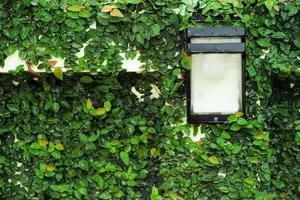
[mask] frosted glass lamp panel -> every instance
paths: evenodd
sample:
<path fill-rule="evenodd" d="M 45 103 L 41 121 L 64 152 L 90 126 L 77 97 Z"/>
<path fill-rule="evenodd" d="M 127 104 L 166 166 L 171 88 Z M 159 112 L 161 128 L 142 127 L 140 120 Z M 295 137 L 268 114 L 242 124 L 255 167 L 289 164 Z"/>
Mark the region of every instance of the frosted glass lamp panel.
<path fill-rule="evenodd" d="M 191 80 L 191 110 L 192 114 L 210 114 L 214 113 L 225 114 L 231 114 L 241 110 L 242 100 L 242 54 L 218 53 L 213 54 L 193 54 L 192 57 Z"/>
<path fill-rule="evenodd" d="M 197 44 L 208 43 L 212 44 L 215 43 L 241 43 L 241 38 L 239 37 L 194 37 L 196 38 L 191 38 L 191 43 L 196 43 L 194 44 L 199 43 Z"/>

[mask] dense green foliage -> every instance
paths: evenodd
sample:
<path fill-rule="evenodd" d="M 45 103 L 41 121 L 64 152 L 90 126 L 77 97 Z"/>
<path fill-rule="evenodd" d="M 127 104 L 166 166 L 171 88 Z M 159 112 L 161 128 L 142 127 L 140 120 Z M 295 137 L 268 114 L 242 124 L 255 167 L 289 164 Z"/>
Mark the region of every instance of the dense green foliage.
<path fill-rule="evenodd" d="M 0 0 L 0 66 L 4 65 L 4 60 L 18 49 L 20 57 L 27 62 L 50 71 L 51 67 L 50 56 L 65 58 L 65 67 L 72 69 L 65 75 L 56 67 L 55 76 L 51 74 L 35 76 L 26 73 L 0 76 L 0 199 L 162 199 L 223 199 L 256 199 L 260 200 L 283 199 L 300 199 L 300 193 L 300 13 L 300 1 L 258 0 L 233 1 L 221 0 L 184 0 L 180 1 L 148 0 L 123 0 L 113 1 L 79 0 Z M 246 26 L 248 30 L 247 41 L 247 118 L 240 113 L 230 116 L 229 123 L 221 125 L 201 125 L 200 130 L 206 137 L 196 142 L 185 136 L 191 131 L 197 134 L 199 127 L 184 124 L 185 108 L 184 76 L 189 67 L 189 59 L 182 51 L 183 42 L 181 38 L 183 29 L 195 24 L 189 19 L 193 12 L 201 13 L 206 23 L 214 23 L 213 18 L 217 17 L 228 23 Z M 122 52 L 132 59 L 139 51 L 145 72 L 139 74 L 132 74 L 121 71 Z M 89 69 L 93 75 L 79 74 L 71 76 L 73 72 Z M 152 96 L 153 84 L 160 92 L 159 98 Z M 76 56 L 83 44 L 87 45 L 81 58 Z M 133 87 L 143 95 L 140 100 L 132 91 Z M 237 21 L 231 22 L 232 16 L 238 17 Z"/>

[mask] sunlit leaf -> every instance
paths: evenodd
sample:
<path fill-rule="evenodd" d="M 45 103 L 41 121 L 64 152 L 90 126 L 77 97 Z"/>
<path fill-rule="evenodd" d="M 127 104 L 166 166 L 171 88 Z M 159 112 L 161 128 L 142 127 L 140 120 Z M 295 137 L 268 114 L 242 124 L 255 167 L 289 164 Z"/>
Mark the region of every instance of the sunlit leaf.
<path fill-rule="evenodd" d="M 88 98 L 86 104 L 87 109 L 92 109 L 93 108 L 93 104 L 92 100 Z"/>
<path fill-rule="evenodd" d="M 104 5 L 106 6 L 102 7 L 101 12 L 107 13 L 112 11 L 112 9 L 117 8 L 115 5 Z"/>
<path fill-rule="evenodd" d="M 211 164 L 215 165 L 219 165 L 220 163 L 219 159 L 215 156 L 210 156 L 209 158 L 208 156 L 208 160 Z"/>
<path fill-rule="evenodd" d="M 124 16 L 120 10 L 116 8 L 114 8 L 110 13 L 111 16 L 116 17 L 123 18 Z"/>
<path fill-rule="evenodd" d="M 63 80 L 63 72 L 61 67 L 55 67 L 53 71 L 54 74 L 56 78 L 60 79 L 58 80 Z"/>
<path fill-rule="evenodd" d="M 97 116 L 104 115 L 106 113 L 105 108 L 97 108 L 96 113 Z"/>
<path fill-rule="evenodd" d="M 46 171 L 50 172 L 55 170 L 55 167 L 51 165 L 46 165 Z"/>

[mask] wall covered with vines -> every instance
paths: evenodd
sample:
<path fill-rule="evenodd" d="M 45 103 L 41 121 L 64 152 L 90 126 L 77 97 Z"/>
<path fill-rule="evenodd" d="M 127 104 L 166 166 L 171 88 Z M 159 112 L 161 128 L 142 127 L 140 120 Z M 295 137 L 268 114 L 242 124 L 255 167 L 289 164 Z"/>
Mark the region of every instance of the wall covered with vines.
<path fill-rule="evenodd" d="M 254 199 L 263 200 L 300 198 L 300 39 L 300 0 L 247 0 L 243 1 L 231 0 L 174 0 L 170 1 L 156 0 L 103 0 L 0 0 L 0 66 L 4 66 L 7 57 L 18 51 L 20 58 L 27 62 L 26 66 L 20 66 L 8 75 L 0 75 L 0 199 L 151 199 L 155 200 L 166 199 L 178 200 L 183 199 Z M 200 14 L 204 21 L 201 25 L 217 23 L 212 19 L 216 18 L 231 24 L 245 26 L 248 31 L 246 39 L 247 51 L 246 82 L 247 114 L 237 113 L 229 117 L 229 123 L 218 125 L 189 126 L 184 121 L 186 111 L 184 77 L 189 68 L 190 59 L 183 51 L 183 29 L 199 24 L 190 19 L 193 13 Z M 121 68 L 123 52 L 127 58 L 134 58 L 138 53 L 140 61 L 144 63 L 142 72 L 138 74 L 124 72 Z M 64 67 L 70 71 L 63 73 L 60 66 L 56 66 L 51 57 L 65 58 Z M 200 128 L 205 137 L 196 142 L 185 135 L 198 133 Z M 31 69 L 32 65 L 51 73 L 39 74 Z M 84 57 L 75 56 L 84 47 Z M 88 69 L 90 74 L 76 73 Z M 133 93 L 133 89 L 143 96 L 138 97 Z M 160 95 L 153 95 L 153 89 Z M 29 73 L 21 71 L 28 69 Z"/>

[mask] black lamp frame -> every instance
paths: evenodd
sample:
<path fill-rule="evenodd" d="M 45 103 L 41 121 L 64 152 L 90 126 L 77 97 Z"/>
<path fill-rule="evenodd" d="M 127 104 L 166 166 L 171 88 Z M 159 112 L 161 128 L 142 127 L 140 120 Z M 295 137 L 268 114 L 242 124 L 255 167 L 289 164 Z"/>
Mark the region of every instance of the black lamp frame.
<path fill-rule="evenodd" d="M 194 27 L 186 30 L 185 36 L 187 41 L 186 42 L 186 51 L 189 55 L 197 53 L 210 53 L 208 54 L 217 53 L 241 53 L 242 55 L 242 92 L 242 103 L 240 111 L 244 113 L 245 109 L 245 68 L 246 64 L 245 47 L 245 41 L 246 29 L 243 27 L 237 27 L 226 25 L 218 27 L 206 27 L 200 28 Z M 192 114 L 191 109 L 191 84 L 190 75 L 191 71 L 189 71 L 186 76 L 187 106 L 187 122 L 190 124 L 213 123 L 226 123 L 229 115 L 220 113 L 214 113 L 202 115 L 196 114 Z M 194 37 L 241 37 L 241 43 L 194 43 L 190 43 L 190 39 Z"/>

